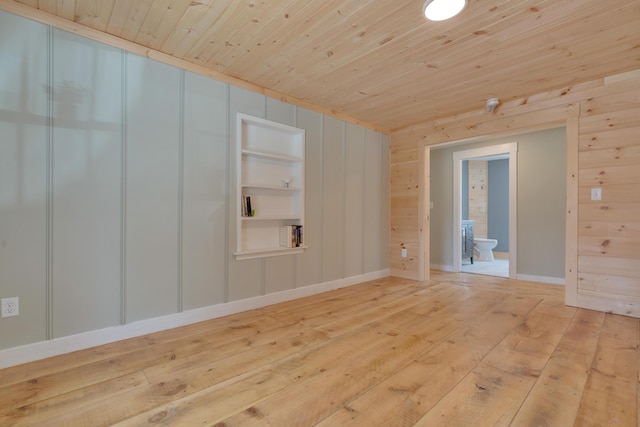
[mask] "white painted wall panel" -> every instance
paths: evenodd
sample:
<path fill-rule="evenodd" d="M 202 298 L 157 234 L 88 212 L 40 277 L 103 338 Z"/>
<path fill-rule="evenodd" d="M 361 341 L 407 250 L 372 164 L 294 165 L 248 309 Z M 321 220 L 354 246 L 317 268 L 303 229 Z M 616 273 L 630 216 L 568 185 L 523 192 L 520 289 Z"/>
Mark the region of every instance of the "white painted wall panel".
<path fill-rule="evenodd" d="M 345 160 L 345 230 L 344 235 L 345 277 L 355 276 L 363 273 L 364 250 L 363 243 L 364 222 L 366 217 L 371 214 L 364 206 L 365 176 L 365 134 L 364 129 L 352 124 L 346 124 Z"/>
<path fill-rule="evenodd" d="M 334 118 L 325 117 L 323 135 L 323 206 L 322 213 L 323 217 L 322 238 L 323 249 L 322 260 L 322 281 L 329 281 L 338 279 L 343 277 L 344 255 L 343 257 L 344 247 L 343 243 L 344 233 L 344 154 L 345 122 Z"/>
<path fill-rule="evenodd" d="M 366 131 L 365 136 L 366 140 L 364 157 L 365 161 L 365 169 L 364 173 L 366 183 L 364 191 L 364 196 L 363 206 L 366 213 L 364 220 L 364 228 L 365 230 L 363 238 L 364 250 L 364 268 L 365 272 L 376 271 L 380 269 L 381 255 L 381 251 L 389 246 L 382 247 L 382 199 L 383 195 L 380 189 L 383 182 L 381 167 L 381 142 L 378 133 L 371 131 Z"/>
<path fill-rule="evenodd" d="M 183 310 L 224 302 L 225 291 L 226 245 L 227 139 L 227 99 L 228 85 L 202 76 L 185 72 L 183 174 L 182 248 L 182 296 Z"/>
<path fill-rule="evenodd" d="M 294 264 L 299 255 L 284 255 L 275 257 L 265 258 L 265 275 L 264 279 L 265 285 L 265 293 L 267 294 L 294 288 L 295 267 Z M 296 126 L 296 110 L 295 106 L 270 98 L 266 98 L 266 119 L 292 126 Z"/>
<path fill-rule="evenodd" d="M 389 268 L 390 264 L 389 247 L 390 249 L 390 136 L 382 134 L 376 133 L 376 137 L 379 137 L 381 142 L 381 156 L 380 169 L 381 173 L 380 192 L 381 201 L 380 206 L 381 215 L 379 232 L 380 238 L 380 262 L 377 268 L 374 264 L 371 271 Z"/>
<path fill-rule="evenodd" d="M 228 214 L 229 220 L 227 261 L 228 259 L 228 301 L 230 301 L 262 295 L 264 291 L 264 259 L 253 259 L 237 261 L 233 255 L 236 250 L 236 221 L 237 213 L 236 166 L 235 150 L 236 138 L 236 117 L 239 112 L 262 118 L 265 118 L 265 97 L 259 94 L 244 89 L 230 86 L 229 125 L 229 199 Z"/>
<path fill-rule="evenodd" d="M 121 93 L 122 55 L 120 51 L 56 29 L 53 34 L 53 152 L 52 169 L 53 191 L 53 217 L 52 312 L 54 338 L 115 325 L 120 322 L 121 206 L 121 183 L 122 167 L 121 136 L 122 98 Z"/>
<path fill-rule="evenodd" d="M 157 62 L 133 55 L 127 55 L 126 76 L 126 244 L 125 306 L 127 322 L 176 312 L 178 308 L 178 247 L 180 104 L 180 70 Z"/>
<path fill-rule="evenodd" d="M 296 287 L 311 285 L 321 283 L 322 265 L 322 230 L 323 222 L 322 218 L 323 194 L 322 188 L 323 148 L 322 142 L 323 116 L 319 113 L 304 109 L 298 107 L 297 118 L 297 126 L 305 129 L 305 215 L 304 240 L 307 247 L 303 253 L 296 256 Z"/>
<path fill-rule="evenodd" d="M 0 11 L 0 38 L 13 42 L 0 44 L 0 297 L 19 296 L 21 316 L 0 321 L 0 349 L 46 340 L 51 329 L 56 337 L 102 328 L 122 321 L 131 322 L 185 310 L 325 282 L 360 273 L 355 266 L 365 264 L 365 273 L 388 266 L 388 152 L 389 138 L 365 129 L 364 177 L 349 164 L 359 156 L 363 130 L 356 126 L 243 89 L 182 71 Z M 297 255 L 242 261 L 235 261 L 235 115 L 238 111 L 306 129 L 305 252 Z M 358 211 L 380 209 L 380 219 L 364 214 L 363 247 L 358 253 L 357 238 L 344 239 L 346 227 L 353 233 Z M 380 159 L 370 157 L 369 140 L 381 140 Z M 364 179 L 361 201 L 348 198 Z M 368 178 L 381 163 L 380 178 Z M 376 227 L 380 227 L 381 239 L 376 243 Z"/>
<path fill-rule="evenodd" d="M 48 106 L 46 88 L 48 84 L 47 75 L 47 27 L 43 25 L 4 13 L 0 13 L 0 40 L 12 42 L 3 42 L 0 51 L 0 297 L 19 297 L 20 316 L 0 320 L 0 349 L 8 348 L 47 339 L 47 227 L 46 206 L 47 184 L 47 125 Z"/>

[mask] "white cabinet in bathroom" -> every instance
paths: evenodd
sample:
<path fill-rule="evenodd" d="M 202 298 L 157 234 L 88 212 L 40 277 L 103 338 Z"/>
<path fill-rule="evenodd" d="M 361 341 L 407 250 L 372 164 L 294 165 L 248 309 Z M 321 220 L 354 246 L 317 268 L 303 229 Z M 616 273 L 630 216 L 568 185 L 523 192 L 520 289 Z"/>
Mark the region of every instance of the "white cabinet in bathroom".
<path fill-rule="evenodd" d="M 474 249 L 474 220 L 461 220 L 461 256 L 463 260 L 469 258 L 473 265 Z"/>

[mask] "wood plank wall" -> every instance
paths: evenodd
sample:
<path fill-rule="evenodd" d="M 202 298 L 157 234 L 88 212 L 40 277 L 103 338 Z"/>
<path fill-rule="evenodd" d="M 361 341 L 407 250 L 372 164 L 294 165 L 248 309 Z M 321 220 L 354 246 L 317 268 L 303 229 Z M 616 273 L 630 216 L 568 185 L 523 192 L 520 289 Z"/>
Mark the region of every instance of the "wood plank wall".
<path fill-rule="evenodd" d="M 424 226 L 423 240 L 418 217 L 423 198 L 418 177 L 424 173 L 419 159 L 425 146 L 449 142 L 479 140 L 486 136 L 505 136 L 558 125 L 567 125 L 567 186 L 568 210 L 567 217 L 566 264 L 567 302 L 572 305 L 640 317 L 640 120 L 640 71 L 627 73 L 567 87 L 504 103 L 492 115 L 482 112 L 482 105 L 474 112 L 417 125 L 394 132 L 391 138 L 391 212 L 390 261 L 393 275 L 410 278 L 424 277 L 429 261 L 413 257 L 401 258 L 399 247 L 406 247 L 417 254 L 422 241 L 428 242 L 428 222 Z M 590 201 L 592 187 L 602 188 L 602 201 Z"/>
<path fill-rule="evenodd" d="M 469 219 L 474 221 L 474 237 L 487 238 L 488 234 L 488 161 L 484 160 L 471 160 L 468 162 L 469 166 L 468 199 L 469 197 Z"/>

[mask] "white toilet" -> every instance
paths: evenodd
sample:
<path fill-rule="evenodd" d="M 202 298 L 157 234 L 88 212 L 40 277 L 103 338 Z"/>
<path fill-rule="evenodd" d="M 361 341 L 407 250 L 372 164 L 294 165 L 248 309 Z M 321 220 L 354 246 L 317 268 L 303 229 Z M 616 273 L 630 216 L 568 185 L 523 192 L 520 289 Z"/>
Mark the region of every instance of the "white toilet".
<path fill-rule="evenodd" d="M 494 260 L 492 249 L 496 247 L 498 243 L 497 239 L 478 238 L 474 237 L 474 252 L 478 261 L 493 262 Z"/>

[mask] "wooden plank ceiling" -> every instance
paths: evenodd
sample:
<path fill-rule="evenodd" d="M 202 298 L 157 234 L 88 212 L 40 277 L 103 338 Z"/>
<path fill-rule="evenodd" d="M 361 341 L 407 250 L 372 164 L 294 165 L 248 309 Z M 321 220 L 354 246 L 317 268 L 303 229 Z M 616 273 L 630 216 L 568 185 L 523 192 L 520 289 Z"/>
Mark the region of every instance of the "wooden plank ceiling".
<path fill-rule="evenodd" d="M 17 2 L 185 60 L 386 130 L 398 129 L 413 124 L 484 108 L 486 98 L 497 97 L 506 101 L 640 68 L 640 0 L 470 0 L 460 15 L 446 22 L 428 22 L 422 16 L 422 0 L 199 0 L 17 0 Z"/>

